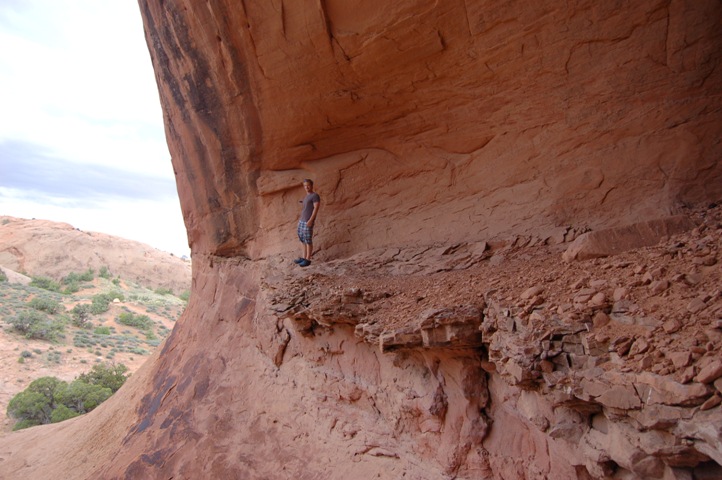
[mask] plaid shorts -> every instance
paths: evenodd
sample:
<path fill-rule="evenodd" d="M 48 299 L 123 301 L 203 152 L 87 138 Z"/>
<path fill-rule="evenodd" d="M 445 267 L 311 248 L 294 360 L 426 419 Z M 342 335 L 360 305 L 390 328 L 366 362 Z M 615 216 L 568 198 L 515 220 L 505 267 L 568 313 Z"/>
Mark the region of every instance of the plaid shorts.
<path fill-rule="evenodd" d="M 299 240 L 304 244 L 312 244 L 313 227 L 309 227 L 305 221 L 299 221 L 297 231 Z"/>

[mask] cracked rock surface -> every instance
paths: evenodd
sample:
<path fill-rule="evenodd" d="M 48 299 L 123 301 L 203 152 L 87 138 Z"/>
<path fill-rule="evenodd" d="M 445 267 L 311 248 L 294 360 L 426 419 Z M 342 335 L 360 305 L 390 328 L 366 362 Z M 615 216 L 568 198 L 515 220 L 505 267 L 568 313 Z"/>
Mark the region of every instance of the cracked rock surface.
<path fill-rule="evenodd" d="M 305 270 L 289 270 L 281 265 L 269 269 L 269 277 L 283 275 L 283 282 L 274 277 L 271 305 L 278 316 L 289 318 L 302 335 L 313 337 L 342 325 L 352 327 L 354 336 L 385 354 L 426 351 L 475 351 L 480 356 L 466 367 L 485 371 L 491 379 L 490 401 L 481 408 L 493 421 L 495 410 L 530 396 L 526 408 L 516 410 L 517 421 L 532 427 L 585 468 L 594 479 L 625 472 L 635 478 L 686 478 L 680 468 L 701 479 L 715 471 L 722 476 L 722 356 L 722 257 L 722 208 L 715 207 L 689 213 L 690 231 L 661 237 L 661 243 L 592 259 L 561 261 L 562 252 L 579 249 L 567 243 L 550 245 L 550 239 L 516 238 L 493 249 L 463 244 L 420 249 L 415 251 L 387 250 L 368 252 L 343 261 L 319 262 Z M 507 429 L 497 421 L 481 440 L 488 463 L 498 469 L 509 460 L 495 428 Z M 606 237 L 598 235 L 600 243 L 619 237 L 616 231 Z M 637 237 L 638 242 L 650 243 L 644 234 Z"/>

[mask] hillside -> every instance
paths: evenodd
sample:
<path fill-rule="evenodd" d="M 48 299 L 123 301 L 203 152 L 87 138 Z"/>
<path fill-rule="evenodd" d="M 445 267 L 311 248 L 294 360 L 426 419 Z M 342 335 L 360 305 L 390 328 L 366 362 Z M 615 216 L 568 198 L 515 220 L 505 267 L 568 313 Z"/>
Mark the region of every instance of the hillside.
<path fill-rule="evenodd" d="M 10 431 L 15 421 L 6 417 L 6 409 L 11 398 L 24 389 L 33 381 L 46 375 L 69 381 L 86 372 L 96 363 L 103 362 L 127 365 L 129 374 L 134 373 L 170 332 L 186 306 L 187 296 L 182 299 L 162 289 L 152 290 L 129 281 L 97 277 L 79 284 L 80 290 L 71 294 L 63 294 L 19 282 L 11 270 L 7 280 L 0 282 L 0 431 Z M 17 331 L 12 325 L 13 320 L 32 312 L 39 315 L 51 326 L 49 338 L 28 338 L 29 334 Z M 94 299 L 102 295 L 113 298 L 105 312 L 90 315 L 85 325 L 79 326 L 74 323 L 73 307 L 80 304 L 91 305 Z M 33 307 L 33 301 L 42 300 L 41 306 L 52 305 L 52 313 Z M 142 319 L 138 326 L 124 324 L 120 318 Z"/>
<path fill-rule="evenodd" d="M 0 281 L 0 420 L 0 429 L 8 431 L 14 422 L 6 417 L 6 409 L 10 399 L 34 380 L 43 376 L 53 376 L 68 381 L 87 371 L 97 362 L 123 363 L 131 373 L 137 370 L 147 357 L 168 334 L 185 307 L 190 287 L 190 262 L 159 251 L 145 244 L 101 233 L 80 231 L 67 224 L 41 220 L 28 220 L 4 216 L 0 218 L 0 267 L 4 281 Z M 12 328 L 11 320 L 33 311 L 47 319 L 59 331 L 53 340 L 30 338 Z M 120 301 L 109 303 L 107 312 L 91 315 L 86 325 L 81 328 L 73 324 L 72 309 L 79 304 L 92 304 L 94 296 L 110 295 Z M 124 312 L 147 316 L 151 321 L 145 328 L 139 328 L 119 323 L 118 318 Z M 31 285 L 32 277 L 42 277 L 54 280 L 55 291 Z M 35 309 L 30 305 L 34 298 L 53 305 L 58 310 L 51 313 Z"/>
<path fill-rule="evenodd" d="M 0 266 L 32 276 L 46 276 L 58 280 L 69 272 L 81 272 L 91 268 L 97 272 L 105 266 L 112 276 L 118 276 L 129 281 L 154 289 L 159 287 L 169 289 L 177 294 L 190 289 L 191 262 L 161 251 L 142 243 L 102 233 L 81 231 L 68 224 L 36 219 L 30 220 L 0 215 Z"/>

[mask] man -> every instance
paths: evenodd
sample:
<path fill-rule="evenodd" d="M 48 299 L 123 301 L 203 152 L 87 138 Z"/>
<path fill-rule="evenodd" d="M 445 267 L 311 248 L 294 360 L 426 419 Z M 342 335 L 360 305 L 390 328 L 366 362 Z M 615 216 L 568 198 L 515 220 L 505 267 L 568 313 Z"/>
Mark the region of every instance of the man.
<path fill-rule="evenodd" d="M 302 205 L 301 216 L 298 225 L 297 231 L 299 239 L 303 246 L 303 256 L 293 261 L 302 267 L 310 266 L 313 252 L 313 245 L 312 241 L 313 233 L 313 228 L 320 206 L 320 197 L 313 189 L 313 181 L 306 178 L 303 182 L 303 186 L 306 192 L 305 198 L 301 201 Z"/>

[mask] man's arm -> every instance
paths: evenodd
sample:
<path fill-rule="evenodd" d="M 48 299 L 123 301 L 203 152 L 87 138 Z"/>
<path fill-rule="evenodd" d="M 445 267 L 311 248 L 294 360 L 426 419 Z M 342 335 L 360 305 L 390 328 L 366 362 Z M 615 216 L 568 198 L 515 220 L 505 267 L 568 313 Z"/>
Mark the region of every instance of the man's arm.
<path fill-rule="evenodd" d="M 312 214 L 309 219 L 307 223 L 308 227 L 313 227 L 320 205 L 320 200 L 319 202 L 315 202 L 313 203 L 314 207 Z"/>

